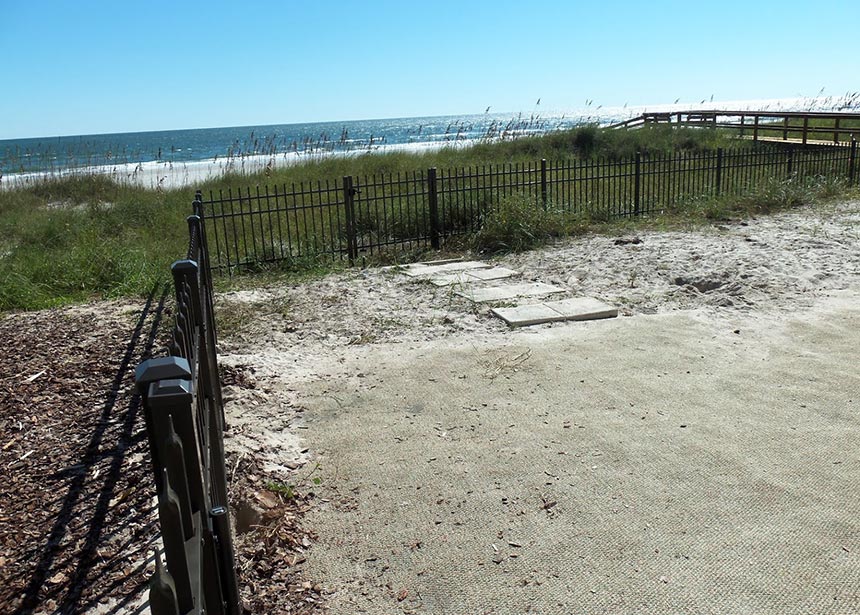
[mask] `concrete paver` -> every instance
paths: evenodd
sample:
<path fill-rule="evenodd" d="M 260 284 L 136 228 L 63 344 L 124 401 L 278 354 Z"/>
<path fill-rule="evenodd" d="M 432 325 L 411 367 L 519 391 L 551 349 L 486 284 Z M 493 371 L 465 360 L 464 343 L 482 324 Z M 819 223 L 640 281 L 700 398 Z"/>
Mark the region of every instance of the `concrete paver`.
<path fill-rule="evenodd" d="M 508 278 L 516 275 L 517 271 L 502 267 L 493 267 L 489 269 L 477 269 L 467 272 L 468 276 L 476 279 L 485 281 Z"/>
<path fill-rule="evenodd" d="M 499 286 L 476 288 L 468 288 L 456 293 L 475 302 L 480 303 L 495 301 L 503 301 L 513 299 L 520 297 L 533 297 L 566 292 L 565 289 L 556 286 L 538 282 L 532 283 L 514 284 Z"/>
<path fill-rule="evenodd" d="M 618 309 L 594 299 L 587 297 L 577 297 L 539 304 L 527 305 L 505 308 L 496 308 L 490 311 L 511 326 L 515 327 L 535 325 L 550 322 L 573 320 L 591 320 L 617 317 Z"/>
<path fill-rule="evenodd" d="M 566 318 L 559 313 L 545 304 L 532 304 L 506 308 L 495 308 L 491 310 L 491 313 L 505 321 L 509 325 L 513 327 L 526 326 L 558 321 Z"/>
<path fill-rule="evenodd" d="M 403 268 L 403 273 L 408 276 L 412 277 L 427 276 L 445 272 L 453 272 L 490 268 L 491 266 L 485 263 L 478 261 L 456 261 L 447 263 L 435 265 L 420 263 L 409 265 Z"/>
<path fill-rule="evenodd" d="M 483 281 L 489 281 L 513 277 L 518 272 L 502 267 L 495 267 L 486 269 L 475 269 L 454 273 L 448 273 L 432 276 L 430 280 L 434 285 L 441 286 L 451 286 Z"/>

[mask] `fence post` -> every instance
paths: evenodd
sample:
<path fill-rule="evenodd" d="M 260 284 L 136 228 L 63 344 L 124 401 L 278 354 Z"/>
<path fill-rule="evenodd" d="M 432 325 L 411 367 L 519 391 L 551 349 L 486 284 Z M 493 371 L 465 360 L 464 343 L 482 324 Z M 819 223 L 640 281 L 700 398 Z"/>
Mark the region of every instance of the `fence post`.
<path fill-rule="evenodd" d="M 803 121 L 802 142 L 805 146 L 807 144 L 808 132 L 808 116 L 804 116 Z"/>
<path fill-rule="evenodd" d="M 855 179 L 856 154 L 857 148 L 857 143 L 856 139 L 852 137 L 851 144 L 849 152 L 849 183 L 853 183 Z"/>
<path fill-rule="evenodd" d="M 722 178 L 723 156 L 723 148 L 717 148 L 716 167 L 716 175 L 715 179 L 716 187 L 716 195 L 720 197 L 721 191 Z"/>
<path fill-rule="evenodd" d="M 759 117 L 758 115 L 754 115 L 753 139 L 753 141 L 757 141 L 758 139 Z"/>
<path fill-rule="evenodd" d="M 641 168 L 641 153 L 637 150 L 635 157 L 634 191 L 634 215 L 638 216 L 640 212 Z"/>
<path fill-rule="evenodd" d="M 440 244 L 439 219 L 438 204 L 437 181 L 437 169 L 433 167 L 428 170 L 427 176 L 428 184 L 428 198 L 429 204 L 431 247 L 435 250 L 440 250 Z"/>
<path fill-rule="evenodd" d="M 355 193 L 352 176 L 343 176 L 343 193 L 347 231 L 347 244 L 348 258 L 350 265 L 354 265 L 357 254 L 357 243 L 355 219 L 354 204 L 354 197 Z"/>
<path fill-rule="evenodd" d="M 544 209 L 546 210 L 548 203 L 547 178 L 547 166 L 546 159 L 541 159 L 541 165 L 540 169 L 541 175 L 541 201 Z"/>
<path fill-rule="evenodd" d="M 185 358 L 172 356 L 149 359 L 138 365 L 135 371 L 135 377 L 136 385 L 141 396 L 145 422 L 150 444 L 151 454 L 156 490 L 160 494 L 161 486 L 161 469 L 164 465 L 163 454 L 158 446 L 152 444 L 157 442 L 156 417 L 150 404 L 148 398 L 151 383 L 163 380 L 189 380 L 192 374 L 189 363 Z"/>

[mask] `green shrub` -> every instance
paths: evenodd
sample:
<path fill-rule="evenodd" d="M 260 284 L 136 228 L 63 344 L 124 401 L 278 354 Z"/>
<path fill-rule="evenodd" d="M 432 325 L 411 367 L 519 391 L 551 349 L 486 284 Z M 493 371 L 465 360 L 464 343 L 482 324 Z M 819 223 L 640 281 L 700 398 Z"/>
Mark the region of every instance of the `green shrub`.
<path fill-rule="evenodd" d="M 560 235 L 564 230 L 564 214 L 552 207 L 545 207 L 534 197 L 526 194 L 516 193 L 502 199 L 482 215 L 479 229 L 472 239 L 472 249 L 481 252 L 514 252 L 526 250 L 541 245 L 553 237 Z"/>

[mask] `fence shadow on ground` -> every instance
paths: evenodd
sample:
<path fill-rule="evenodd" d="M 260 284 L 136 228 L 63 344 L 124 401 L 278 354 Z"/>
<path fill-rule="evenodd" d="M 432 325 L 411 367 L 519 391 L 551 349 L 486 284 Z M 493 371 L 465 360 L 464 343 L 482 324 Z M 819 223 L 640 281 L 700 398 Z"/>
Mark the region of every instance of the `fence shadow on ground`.
<path fill-rule="evenodd" d="M 104 404 L 99 414 L 81 460 L 70 477 L 52 528 L 47 535 L 33 573 L 23 592 L 23 599 L 14 613 L 20 615 L 32 613 L 51 599 L 57 613 L 76 613 L 85 611 L 110 597 L 130 576 L 125 574 L 94 592 L 87 590 L 92 579 L 117 576 L 116 568 L 122 565 L 124 557 L 103 558 L 99 547 L 129 525 L 141 524 L 144 530 L 155 525 L 151 504 L 142 492 L 140 501 L 145 505 L 132 509 L 135 515 L 122 519 L 123 525 L 117 528 L 114 520 L 108 520 L 129 450 L 142 439 L 134 433 L 141 411 L 140 398 L 129 381 L 134 365 L 150 356 L 158 335 L 165 307 L 168 289 L 156 287 L 152 290 L 139 314 L 136 325 L 120 359 Z M 118 549 L 120 556 L 127 556 L 135 549 L 140 552 L 141 568 L 146 566 L 145 544 L 139 545 L 137 540 L 129 540 Z M 51 574 L 58 570 L 70 570 L 67 581 L 48 591 L 47 596 L 43 591 Z M 141 580 L 113 610 L 123 608 L 141 589 L 145 582 L 142 573 Z M 69 548 L 63 546 L 73 533 L 83 534 L 83 539 Z M 99 464 L 107 463 L 107 471 L 90 472 Z M 95 502 L 86 498 L 96 491 Z M 106 535 L 105 529 L 110 524 L 114 529 Z M 55 478 L 68 478 L 61 471 Z"/>

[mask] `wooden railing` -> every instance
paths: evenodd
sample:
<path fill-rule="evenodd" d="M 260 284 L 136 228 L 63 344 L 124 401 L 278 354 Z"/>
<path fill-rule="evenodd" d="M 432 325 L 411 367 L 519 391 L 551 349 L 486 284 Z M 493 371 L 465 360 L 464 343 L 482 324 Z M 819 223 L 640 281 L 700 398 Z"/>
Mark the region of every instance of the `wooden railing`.
<path fill-rule="evenodd" d="M 647 112 L 633 118 L 611 125 L 610 128 L 634 128 L 648 125 L 663 124 L 682 127 L 699 127 L 731 129 L 739 132 L 740 136 L 759 141 L 795 141 L 803 144 L 838 143 L 849 142 L 853 138 L 860 137 L 860 113 L 844 112 L 805 112 L 758 110 L 689 110 L 666 112 Z"/>

